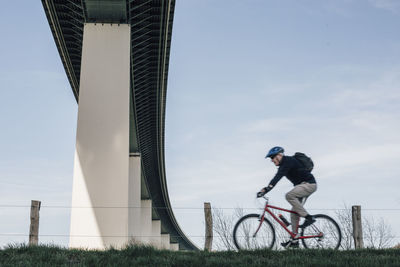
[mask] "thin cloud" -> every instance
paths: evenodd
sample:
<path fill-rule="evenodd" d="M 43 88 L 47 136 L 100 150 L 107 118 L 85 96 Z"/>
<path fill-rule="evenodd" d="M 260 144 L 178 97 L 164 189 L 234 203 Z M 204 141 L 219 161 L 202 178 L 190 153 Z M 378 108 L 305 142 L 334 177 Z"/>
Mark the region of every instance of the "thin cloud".
<path fill-rule="evenodd" d="M 263 119 L 255 121 L 249 123 L 245 126 L 243 127 L 243 131 L 247 133 L 259 133 L 257 134 L 266 133 L 273 133 L 279 131 L 279 132 L 293 130 L 295 125 L 298 120 L 289 118 L 284 118 L 280 117 L 282 118 L 271 118 Z"/>
<path fill-rule="evenodd" d="M 324 176 L 337 176 L 341 174 L 346 173 L 354 169 L 358 169 L 360 168 L 365 169 L 366 165 L 371 170 L 378 168 L 379 169 L 383 161 L 386 164 L 397 162 L 400 157 L 400 143 L 387 143 L 387 144 L 364 147 L 359 147 L 359 148 L 352 146 L 347 148 L 340 148 L 335 151 L 332 151 L 318 158 L 318 168 L 319 172 L 324 174 Z M 365 173 L 361 173 L 364 175 L 369 175 Z"/>
<path fill-rule="evenodd" d="M 400 1 L 396 0 L 369 0 L 369 3 L 376 8 L 382 9 L 390 11 L 394 13 L 399 13 L 400 11 Z"/>

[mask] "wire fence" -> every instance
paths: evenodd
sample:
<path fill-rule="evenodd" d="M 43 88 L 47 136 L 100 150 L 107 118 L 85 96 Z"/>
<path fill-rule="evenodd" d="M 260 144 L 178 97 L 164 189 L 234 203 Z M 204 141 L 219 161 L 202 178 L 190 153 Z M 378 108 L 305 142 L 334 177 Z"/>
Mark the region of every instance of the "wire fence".
<path fill-rule="evenodd" d="M 203 215 L 204 207 L 185 206 L 173 207 L 159 207 L 155 206 L 151 207 L 133 206 L 81 206 L 59 205 L 40 205 L 40 211 L 42 212 L 61 211 L 67 215 L 73 209 L 148 209 L 157 210 L 169 210 L 176 211 L 176 213 L 183 213 L 192 212 L 201 213 L 201 218 L 204 228 Z M 45 232 L 38 234 L 43 243 L 43 240 L 52 242 L 55 240 L 65 240 L 61 243 L 66 243 L 65 241 L 70 238 L 156 238 L 160 236 L 148 235 L 76 235 L 72 235 L 65 233 L 67 229 L 64 228 L 63 233 L 53 233 Z M 13 242 L 13 240 L 24 241 L 29 237 L 29 233 L 15 229 L 12 231 L 7 231 L 6 227 L 2 226 L 1 223 L 2 219 L 0 217 L 0 226 L 4 232 L 0 232 L 0 237 L 4 239 L 8 242 Z M 17 212 L 24 212 L 23 216 L 26 218 L 26 230 L 28 230 L 29 213 L 23 209 L 30 209 L 32 205 L 0 204 L 0 211 L 3 218 L 7 215 L 9 209 L 13 209 Z M 362 207 L 362 211 L 369 212 L 383 212 L 396 217 L 400 223 L 400 208 L 391 207 L 387 208 L 378 208 L 374 207 L 366 208 Z M 217 210 L 229 212 L 233 212 L 238 209 L 245 211 L 252 211 L 256 210 L 260 211 L 264 207 L 256 207 L 213 207 L 212 210 Z M 337 208 L 328 207 L 330 208 L 307 208 L 311 211 L 323 211 L 324 213 L 346 211 L 351 211 L 351 207 Z M 196 234 L 186 234 L 185 236 L 173 235 L 169 235 L 170 238 L 183 238 L 187 237 L 192 239 L 199 240 L 198 245 L 206 238 L 204 234 L 194 233 Z M 232 237 L 232 234 L 228 234 L 223 237 L 215 233 L 213 237 L 216 241 Z M 399 243 L 400 239 L 400 233 L 396 233 L 390 237 L 395 243 Z M 52 220 L 57 220 L 54 215 Z M 41 216 L 41 220 L 45 218 Z"/>
<path fill-rule="evenodd" d="M 204 210 L 204 207 L 159 207 L 155 206 L 151 207 L 133 206 L 74 206 L 52 205 L 41 205 L 41 209 L 44 208 L 77 209 L 150 209 L 148 208 L 155 209 L 182 210 Z M 259 210 L 264 208 L 262 207 L 217 207 L 217 209 L 224 210 L 234 210 L 239 208 L 246 210 Z M 362 211 L 400 211 L 400 208 L 363 208 Z M 307 208 L 307 210 L 324 211 L 328 211 L 351 210 L 351 208 Z M 30 205 L 0 205 L 0 208 L 30 208 Z"/>
<path fill-rule="evenodd" d="M 40 237 L 54 237 L 69 238 L 73 237 L 74 238 L 157 238 L 161 236 L 151 235 L 80 235 L 58 234 L 40 234 Z M 0 233 L 0 236 L 13 237 L 29 237 L 29 234 L 5 233 Z M 203 238 L 204 240 L 205 236 L 203 235 L 187 235 L 183 236 L 175 235 L 169 235 L 170 238 L 181 238 L 185 237 L 194 238 Z M 220 236 L 216 235 L 212 237 L 214 238 L 221 239 L 226 239 L 224 238 L 229 237 L 233 238 L 233 235 Z M 400 239 L 400 236 L 391 236 L 392 239 Z M 379 237 L 379 234 L 374 237 Z"/>

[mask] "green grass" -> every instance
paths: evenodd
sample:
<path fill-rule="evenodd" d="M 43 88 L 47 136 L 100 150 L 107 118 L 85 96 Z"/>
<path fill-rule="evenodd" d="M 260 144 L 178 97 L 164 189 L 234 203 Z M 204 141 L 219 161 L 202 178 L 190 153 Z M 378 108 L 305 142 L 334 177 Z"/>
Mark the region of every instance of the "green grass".
<path fill-rule="evenodd" d="M 30 247 L 24 245 L 10 246 L 0 251 L 0 266 L 119 266 L 199 266 L 203 267 L 208 266 L 241 266 L 345 266 L 400 266 L 400 249 L 375 250 L 369 249 L 345 251 L 319 250 L 303 250 L 273 251 L 265 250 L 232 252 L 234 251 L 220 252 L 203 252 L 205 251 L 192 252 L 157 250 L 148 247 L 132 246 L 122 250 L 117 250 L 111 249 L 104 251 L 95 251 L 71 249 L 66 249 L 54 246 L 38 246 Z"/>

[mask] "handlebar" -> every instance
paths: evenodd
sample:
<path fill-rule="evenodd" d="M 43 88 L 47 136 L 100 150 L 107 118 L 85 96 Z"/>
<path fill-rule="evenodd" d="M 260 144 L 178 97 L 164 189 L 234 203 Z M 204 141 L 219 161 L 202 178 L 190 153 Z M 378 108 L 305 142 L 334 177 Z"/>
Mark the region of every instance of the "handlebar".
<path fill-rule="evenodd" d="M 266 192 L 258 192 L 256 198 L 261 198 L 261 197 L 265 199 L 269 199 L 264 196 L 268 193 Z"/>
<path fill-rule="evenodd" d="M 256 197 L 258 198 L 262 198 L 266 200 L 268 203 L 269 199 L 269 198 L 264 195 L 260 197 Z"/>

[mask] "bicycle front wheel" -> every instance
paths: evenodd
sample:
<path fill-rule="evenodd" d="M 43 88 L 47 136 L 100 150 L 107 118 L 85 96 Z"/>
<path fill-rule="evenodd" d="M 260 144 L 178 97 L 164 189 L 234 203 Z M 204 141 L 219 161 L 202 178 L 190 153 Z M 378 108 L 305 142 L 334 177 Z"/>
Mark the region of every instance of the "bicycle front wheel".
<path fill-rule="evenodd" d="M 302 239 L 302 242 L 305 248 L 324 249 L 338 249 L 340 245 L 341 241 L 341 232 L 339 227 L 337 223 L 330 217 L 322 214 L 314 215 L 314 217 L 317 221 L 302 230 L 301 235 L 310 237 Z"/>
<path fill-rule="evenodd" d="M 245 250 L 260 249 L 269 249 L 273 247 L 275 240 L 275 231 L 271 222 L 264 218 L 264 220 L 261 224 L 260 215 L 256 214 L 248 214 L 240 219 L 236 224 L 234 228 L 233 235 L 235 245 L 238 250 L 247 249 Z"/>

